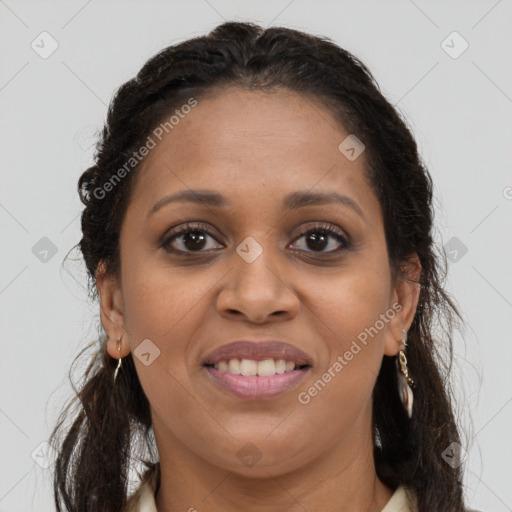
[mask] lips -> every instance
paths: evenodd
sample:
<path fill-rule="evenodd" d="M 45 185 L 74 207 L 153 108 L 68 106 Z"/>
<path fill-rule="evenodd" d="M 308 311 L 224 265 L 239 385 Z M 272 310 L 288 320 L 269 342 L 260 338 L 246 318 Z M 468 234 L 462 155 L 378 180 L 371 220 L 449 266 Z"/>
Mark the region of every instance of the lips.
<path fill-rule="evenodd" d="M 209 366 L 215 365 L 222 361 L 228 361 L 232 359 L 260 361 L 269 359 L 289 361 L 295 363 L 295 367 L 312 366 L 312 359 L 304 352 L 291 344 L 275 340 L 254 342 L 248 341 L 237 341 L 226 344 L 210 352 L 204 359 L 202 365 Z"/>
<path fill-rule="evenodd" d="M 290 344 L 283 342 L 273 340 L 256 342 L 246 341 L 238 341 L 226 344 L 208 354 L 203 361 L 203 367 L 211 382 L 224 391 L 240 399 L 256 400 L 271 399 L 290 392 L 299 386 L 310 372 L 312 364 L 312 360 L 306 353 Z"/>

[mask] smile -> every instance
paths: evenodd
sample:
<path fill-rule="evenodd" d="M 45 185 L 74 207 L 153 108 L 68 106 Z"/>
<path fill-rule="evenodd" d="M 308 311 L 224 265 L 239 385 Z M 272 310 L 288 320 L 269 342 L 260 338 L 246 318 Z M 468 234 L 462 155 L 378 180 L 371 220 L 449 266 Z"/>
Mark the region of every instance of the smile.
<path fill-rule="evenodd" d="M 309 365 L 298 366 L 293 362 L 280 359 L 276 360 L 270 359 L 259 361 L 244 359 L 232 359 L 228 361 L 221 361 L 214 365 L 204 365 L 204 368 L 213 382 L 229 393 L 240 398 L 255 400 L 273 398 L 290 391 L 299 386 L 309 369 Z"/>
<path fill-rule="evenodd" d="M 229 343 L 214 350 L 203 359 L 202 366 L 213 383 L 229 393 L 238 397 L 252 400 L 271 398 L 281 395 L 299 386 L 312 366 L 312 359 L 305 353 L 293 345 L 280 341 L 273 340 L 269 341 L 240 341 Z"/>

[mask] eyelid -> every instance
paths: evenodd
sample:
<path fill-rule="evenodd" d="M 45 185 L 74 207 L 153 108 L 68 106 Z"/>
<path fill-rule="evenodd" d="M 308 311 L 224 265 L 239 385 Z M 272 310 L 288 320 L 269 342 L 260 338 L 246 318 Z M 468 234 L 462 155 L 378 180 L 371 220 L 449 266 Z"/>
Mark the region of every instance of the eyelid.
<path fill-rule="evenodd" d="M 323 231 L 336 234 L 341 237 L 348 240 L 349 236 L 345 231 L 332 224 L 328 223 L 324 221 L 312 221 L 308 227 L 302 228 L 298 236 L 302 236 L 312 231 Z"/>
<path fill-rule="evenodd" d="M 166 245 L 169 245 L 172 240 L 178 237 L 184 233 L 192 231 L 196 231 L 203 232 L 220 243 L 217 238 L 210 232 L 215 229 L 211 226 L 200 221 L 188 221 L 184 223 L 168 230 L 161 238 L 158 244 L 159 247 L 165 248 Z M 206 252 L 204 251 L 195 251 L 198 252 Z M 176 252 L 182 252 L 181 250 Z M 191 253 L 192 251 L 188 252 Z"/>

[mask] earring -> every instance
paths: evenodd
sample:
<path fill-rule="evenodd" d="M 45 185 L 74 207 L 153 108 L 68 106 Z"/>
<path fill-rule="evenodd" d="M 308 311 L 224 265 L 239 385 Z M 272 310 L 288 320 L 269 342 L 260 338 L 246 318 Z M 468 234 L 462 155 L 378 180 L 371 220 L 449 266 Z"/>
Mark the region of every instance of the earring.
<path fill-rule="evenodd" d="M 122 362 L 122 358 L 120 357 L 119 357 L 117 366 L 114 373 L 114 381 L 115 383 L 118 373 L 118 372 L 121 367 Z M 121 345 L 120 341 L 122 337 L 122 334 L 117 340 L 117 348 L 119 355 L 120 353 Z"/>
<path fill-rule="evenodd" d="M 412 418 L 413 398 L 413 393 L 411 387 L 415 386 L 413 379 L 409 376 L 406 357 L 404 349 L 399 350 L 399 356 L 396 361 L 398 377 L 398 388 L 400 397 L 404 407 L 407 412 L 409 418 Z M 407 347 L 407 332 L 402 329 L 404 337 L 400 346 Z"/>

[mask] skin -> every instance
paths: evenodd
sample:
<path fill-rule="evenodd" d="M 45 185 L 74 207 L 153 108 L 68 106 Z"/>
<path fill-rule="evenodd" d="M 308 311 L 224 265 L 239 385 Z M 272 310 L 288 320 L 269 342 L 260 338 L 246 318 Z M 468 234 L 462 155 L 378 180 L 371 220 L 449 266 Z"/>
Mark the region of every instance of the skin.
<path fill-rule="evenodd" d="M 100 264 L 97 274 L 103 326 L 109 335 L 108 352 L 113 358 L 124 357 L 147 338 L 159 348 L 161 354 L 147 367 L 135 356 L 136 371 L 149 401 L 163 478 L 155 500 L 159 511 L 207 510 L 214 512 L 242 510 L 274 511 L 379 512 L 394 493 L 378 479 L 374 469 L 371 414 L 373 389 L 383 357 L 397 355 L 403 335 L 411 326 L 419 296 L 419 286 L 406 280 L 393 280 L 389 265 L 380 204 L 365 177 L 365 154 L 350 162 L 337 148 L 349 134 L 320 102 L 289 91 L 260 92 L 231 87 L 199 98 L 199 103 L 147 156 L 138 172 L 120 235 L 121 270 L 119 277 L 108 275 Z M 292 343 L 311 356 L 314 365 L 301 387 L 276 398 L 251 401 L 238 398 L 213 385 L 199 362 L 205 354 L 229 341 L 276 339 Z M 397 302 L 402 308 L 306 406 L 297 400 L 298 393 L 306 390 L 348 350 L 353 340 Z M 340 204 L 312 205 L 288 212 L 282 211 L 281 200 L 288 192 L 309 191 L 336 191 L 358 203 L 364 216 Z M 161 197 L 185 189 L 210 189 L 227 197 L 233 205 L 220 208 L 184 202 L 170 203 L 148 217 L 148 211 Z M 181 257 L 158 246 L 165 233 L 186 222 L 206 224 L 204 246 L 186 242 L 182 235 L 171 246 L 189 252 Z M 348 235 L 351 244 L 339 253 L 327 253 L 343 245 L 330 235 L 323 250 L 302 234 L 320 221 Z M 246 237 L 254 237 L 264 252 L 249 264 L 235 250 Z M 243 463 L 236 453 L 250 442 L 261 457 L 251 468 Z M 421 267 L 414 254 L 403 268 L 417 280 Z M 120 335 L 122 339 L 119 353 L 115 342 Z"/>

